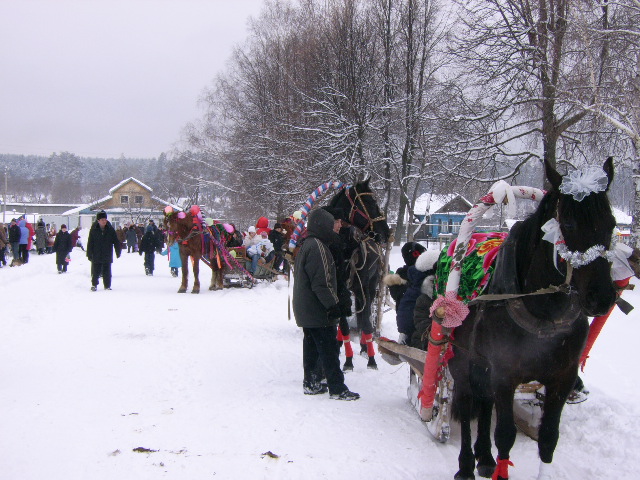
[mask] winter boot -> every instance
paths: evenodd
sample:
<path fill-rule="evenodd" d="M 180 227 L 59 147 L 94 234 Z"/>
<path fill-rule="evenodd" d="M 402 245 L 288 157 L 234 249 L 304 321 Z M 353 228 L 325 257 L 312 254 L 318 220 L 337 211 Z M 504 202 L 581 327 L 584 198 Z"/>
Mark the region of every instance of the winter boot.
<path fill-rule="evenodd" d="M 356 400 L 360 398 L 360 396 L 358 393 L 352 392 L 347 389 L 342 392 L 334 394 L 330 394 L 330 398 L 336 400 L 342 400 L 349 401 Z"/>
<path fill-rule="evenodd" d="M 320 382 L 304 381 L 303 384 L 303 390 L 305 395 L 314 395 L 323 394 L 328 392 L 328 388 L 326 384 L 321 384 Z"/>

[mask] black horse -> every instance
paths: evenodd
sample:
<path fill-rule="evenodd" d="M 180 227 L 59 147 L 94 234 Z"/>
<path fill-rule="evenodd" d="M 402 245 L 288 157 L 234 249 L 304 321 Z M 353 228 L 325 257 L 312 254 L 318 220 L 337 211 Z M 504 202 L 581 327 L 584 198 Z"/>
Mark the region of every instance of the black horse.
<path fill-rule="evenodd" d="M 374 356 L 373 337 L 375 326 L 372 320 L 372 307 L 381 276 L 383 255 L 381 245 L 386 244 L 390 235 L 390 230 L 385 218 L 380 209 L 369 186 L 369 179 L 341 190 L 330 200 L 329 207 L 333 209 L 340 209 L 344 215 L 342 219 L 351 226 L 346 233 L 342 228 L 341 235 L 345 238 L 344 257 L 347 263 L 343 267 L 350 278 L 350 288 L 355 298 L 355 309 L 358 329 L 361 333 L 360 341 L 362 353 L 366 352 L 369 359 L 368 367 L 373 369 L 377 368 Z M 345 329 L 346 319 L 341 320 L 341 333 L 345 342 L 349 342 L 348 324 Z M 350 371 L 353 367 L 351 358 L 347 350 L 347 361 L 343 369 Z"/>
<path fill-rule="evenodd" d="M 552 187 L 531 216 L 515 225 L 496 258 L 496 270 L 485 294 L 526 294 L 516 298 L 475 302 L 463 324 L 455 329 L 454 354 L 448 365 L 455 381 L 453 400 L 453 416 L 461 422 L 461 449 L 456 480 L 474 479 L 474 464 L 476 459 L 479 476 L 508 479 L 509 454 L 516 437 L 513 408 L 514 391 L 519 384 L 537 380 L 546 387 L 543 414 L 539 430 L 538 448 L 541 461 L 538 479 L 551 479 L 550 466 L 559 435 L 559 423 L 563 407 L 576 382 L 579 358 L 588 333 L 587 316 L 603 315 L 612 306 L 616 297 L 607 256 L 615 223 L 606 193 L 613 178 L 613 163 L 611 157 L 605 161 L 602 191 L 587 190 L 584 198 L 579 201 L 570 194 L 561 193 L 563 178 L 545 162 L 545 173 Z M 551 219 L 557 219 L 565 243 L 556 251 L 551 243 L 543 239 L 542 226 Z M 494 402 L 497 416 L 494 438 L 498 451 L 497 464 L 491 453 L 490 425 Z M 553 285 L 558 286 L 569 284 L 562 291 L 537 295 L 527 295 Z M 478 417 L 477 439 L 472 450 L 470 421 Z"/>

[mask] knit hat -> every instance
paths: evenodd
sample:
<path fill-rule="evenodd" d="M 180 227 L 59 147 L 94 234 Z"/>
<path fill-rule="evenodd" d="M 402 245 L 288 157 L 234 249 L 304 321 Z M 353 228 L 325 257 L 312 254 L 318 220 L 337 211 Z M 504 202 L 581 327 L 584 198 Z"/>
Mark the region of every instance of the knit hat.
<path fill-rule="evenodd" d="M 403 258 L 406 265 L 411 266 L 415 264 L 416 260 L 420 255 L 420 254 L 426 250 L 422 245 L 416 242 L 406 242 L 401 249 L 401 253 Z"/>
<path fill-rule="evenodd" d="M 274 226 L 274 229 L 278 229 L 283 227 L 282 226 L 280 223 L 276 223 Z"/>
<path fill-rule="evenodd" d="M 67 226 L 64 224 L 62 224 L 60 228 L 63 229 L 67 229 Z"/>
<path fill-rule="evenodd" d="M 249 226 L 247 231 L 249 232 L 247 233 L 254 233 L 256 232 L 256 228 L 253 226 Z"/>
<path fill-rule="evenodd" d="M 266 230 L 262 230 L 260 233 L 261 236 L 264 237 L 268 237 L 268 232 Z"/>
<path fill-rule="evenodd" d="M 107 213 L 103 210 L 99 211 L 96 217 L 96 220 L 105 219 L 107 219 Z"/>

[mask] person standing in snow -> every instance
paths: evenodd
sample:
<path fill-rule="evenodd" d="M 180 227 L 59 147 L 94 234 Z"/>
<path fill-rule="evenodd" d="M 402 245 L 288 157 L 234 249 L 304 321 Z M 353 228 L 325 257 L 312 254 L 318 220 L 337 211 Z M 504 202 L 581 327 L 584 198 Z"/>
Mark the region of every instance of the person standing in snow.
<path fill-rule="evenodd" d="M 153 225 L 149 224 L 146 229 L 145 233 L 142 238 L 139 247 L 139 255 L 145 255 L 144 262 L 145 272 L 147 276 L 152 276 L 155 268 L 155 254 L 158 244 L 154 230 Z"/>
<path fill-rule="evenodd" d="M 127 252 L 128 253 L 136 252 L 135 251 L 135 247 L 137 243 L 137 236 L 135 228 L 132 224 L 131 224 L 126 232 Z"/>
<path fill-rule="evenodd" d="M 111 265 L 113 262 L 113 253 L 115 248 L 116 257 L 119 258 L 121 253 L 121 248 L 115 230 L 107 218 L 107 213 L 103 210 L 96 215 L 96 220 L 90 229 L 86 252 L 87 252 L 87 257 L 91 263 L 91 291 L 96 291 L 99 283 L 100 276 L 102 276 L 105 290 L 111 290 L 111 282 L 112 278 Z"/>
<path fill-rule="evenodd" d="M 7 232 L 6 234 L 4 223 L 0 223 L 0 267 L 6 266 L 7 262 L 6 263 L 5 251 L 8 244 Z"/>
<path fill-rule="evenodd" d="M 8 240 L 11 247 L 12 255 L 13 259 L 11 265 L 13 266 L 20 256 L 19 245 L 20 240 L 21 232 L 20 228 L 15 218 L 11 220 L 10 225 L 8 231 Z"/>
<path fill-rule="evenodd" d="M 28 263 L 29 257 L 30 233 L 26 220 L 23 217 L 18 224 L 20 228 L 19 253 L 19 257 L 23 264 Z"/>
<path fill-rule="evenodd" d="M 182 263 L 179 251 L 179 244 L 175 241 L 170 245 L 168 245 L 166 249 L 160 253 L 164 256 L 168 255 L 169 265 L 171 272 L 172 277 L 178 277 L 178 269 L 182 267 Z"/>
<path fill-rule="evenodd" d="M 43 219 L 40 219 L 36 225 L 36 248 L 38 255 L 42 255 L 45 253 L 47 237 L 47 233 Z"/>
<path fill-rule="evenodd" d="M 344 375 L 340 367 L 339 353 L 336 338 L 337 328 L 341 313 L 337 291 L 336 270 L 328 245 L 337 239 L 337 234 L 333 232 L 334 220 L 330 213 L 322 209 L 316 209 L 309 214 L 307 228 L 308 235 L 301 247 L 295 261 L 293 299 L 293 309 L 297 325 L 303 329 L 303 367 L 304 371 L 303 388 L 305 394 L 312 395 L 329 392 L 332 399 L 341 400 L 357 400 L 360 395 L 350 391 L 344 383 Z M 322 366 L 327 379 L 327 386 L 322 384 L 318 374 L 318 361 Z"/>
<path fill-rule="evenodd" d="M 60 230 L 56 235 L 53 245 L 52 250 L 56 255 L 56 263 L 59 274 L 66 273 L 69 258 L 69 254 L 73 248 L 70 234 L 67 230 L 66 224 L 62 224 Z"/>

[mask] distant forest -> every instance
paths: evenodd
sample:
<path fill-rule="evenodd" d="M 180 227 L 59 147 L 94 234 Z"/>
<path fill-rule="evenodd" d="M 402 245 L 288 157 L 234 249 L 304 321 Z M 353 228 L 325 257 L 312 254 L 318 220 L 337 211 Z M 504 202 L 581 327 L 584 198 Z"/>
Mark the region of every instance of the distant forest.
<path fill-rule="evenodd" d="M 106 195 L 109 189 L 124 179 L 134 177 L 154 189 L 154 194 L 160 197 L 169 192 L 155 191 L 158 189 L 162 190 L 163 175 L 166 159 L 164 154 L 157 158 L 147 159 L 107 158 L 83 158 L 67 152 L 53 154 L 48 157 L 5 154 L 0 154 L 0 168 L 4 175 L 6 167 L 8 201 L 63 203 L 87 203 L 98 199 Z M 4 177 L 0 189 L 4 195 Z"/>

